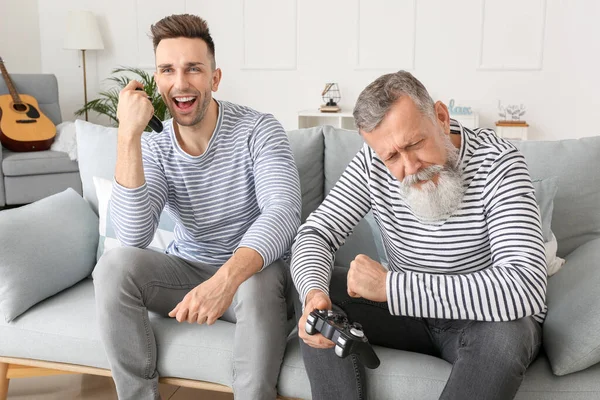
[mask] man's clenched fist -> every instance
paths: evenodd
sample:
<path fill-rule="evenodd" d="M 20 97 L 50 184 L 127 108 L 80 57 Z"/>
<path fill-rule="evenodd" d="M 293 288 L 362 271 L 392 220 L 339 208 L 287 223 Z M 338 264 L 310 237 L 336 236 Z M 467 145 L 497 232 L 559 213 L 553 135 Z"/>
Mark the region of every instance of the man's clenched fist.
<path fill-rule="evenodd" d="M 372 301 L 381 302 L 387 301 L 386 282 L 387 270 L 381 264 L 360 253 L 351 263 L 347 279 L 347 284 L 348 294 L 352 297 L 361 297 Z"/>

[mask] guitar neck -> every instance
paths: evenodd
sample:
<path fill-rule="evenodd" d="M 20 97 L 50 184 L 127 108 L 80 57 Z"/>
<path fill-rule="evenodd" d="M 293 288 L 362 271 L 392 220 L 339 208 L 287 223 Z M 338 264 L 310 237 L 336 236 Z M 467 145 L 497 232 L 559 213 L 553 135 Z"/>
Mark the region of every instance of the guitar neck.
<path fill-rule="evenodd" d="M 2 59 L 1 57 L 0 59 L 0 70 L 10 94 L 15 104 L 21 104 L 22 102 L 18 93 L 15 88 Z"/>

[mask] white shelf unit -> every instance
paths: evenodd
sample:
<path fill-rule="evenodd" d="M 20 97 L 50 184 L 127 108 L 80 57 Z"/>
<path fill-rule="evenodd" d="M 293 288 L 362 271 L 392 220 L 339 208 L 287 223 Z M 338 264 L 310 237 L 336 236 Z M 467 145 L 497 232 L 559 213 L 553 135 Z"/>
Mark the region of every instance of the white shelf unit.
<path fill-rule="evenodd" d="M 338 128 L 353 130 L 357 129 L 355 125 L 353 116 L 351 112 L 343 112 L 331 113 L 321 112 L 317 110 L 303 110 L 298 113 L 298 129 L 324 125 L 331 125 Z M 455 119 L 468 129 L 474 129 L 479 127 L 479 115 L 475 113 L 470 115 L 450 115 L 450 118 Z"/>
<path fill-rule="evenodd" d="M 306 110 L 298 112 L 298 129 L 324 125 L 329 125 L 343 129 L 356 130 L 352 113 L 340 111 L 341 112 L 331 113 L 321 112 L 317 110 Z"/>
<path fill-rule="evenodd" d="M 508 139 L 513 140 L 528 140 L 528 129 L 529 125 L 524 122 L 520 124 L 516 124 L 504 123 L 501 120 L 496 123 L 496 133 L 499 137 Z"/>

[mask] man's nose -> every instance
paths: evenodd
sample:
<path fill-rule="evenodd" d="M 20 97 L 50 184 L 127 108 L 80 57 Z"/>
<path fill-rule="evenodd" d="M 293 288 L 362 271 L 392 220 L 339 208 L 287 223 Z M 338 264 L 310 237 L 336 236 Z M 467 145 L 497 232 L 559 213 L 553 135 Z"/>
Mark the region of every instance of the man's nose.
<path fill-rule="evenodd" d="M 404 174 L 405 176 L 410 175 L 412 175 L 418 172 L 422 165 L 416 156 L 413 155 L 408 152 L 404 154 Z"/>
<path fill-rule="evenodd" d="M 187 89 L 189 85 L 186 76 L 184 72 L 179 72 L 176 74 L 175 87 L 176 89 L 181 91 Z"/>

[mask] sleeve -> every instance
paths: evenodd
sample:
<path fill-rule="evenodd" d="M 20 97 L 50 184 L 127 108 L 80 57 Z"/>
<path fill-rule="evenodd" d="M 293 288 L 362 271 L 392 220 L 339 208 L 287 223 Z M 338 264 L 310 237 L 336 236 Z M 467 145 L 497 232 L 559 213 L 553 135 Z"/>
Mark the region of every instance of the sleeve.
<path fill-rule="evenodd" d="M 365 146 L 353 159 L 321 205 L 307 218 L 306 223 L 299 228 L 292 250 L 291 273 L 295 285 L 298 290 L 302 304 L 310 290 L 318 289 L 328 294 L 335 252 L 342 246 L 357 224 L 371 208 L 370 197 L 368 187 L 366 152 Z"/>
<path fill-rule="evenodd" d="M 238 247 L 245 247 L 253 249 L 263 257 L 263 268 L 269 265 L 282 256 L 289 249 L 300 222 L 302 204 L 298 172 L 287 136 L 280 123 L 273 117 L 269 115 L 263 115 L 257 122 L 249 139 L 250 152 L 253 159 L 253 168 L 255 191 L 261 214 L 245 233 Z"/>
<path fill-rule="evenodd" d="M 168 192 L 168 187 L 163 168 L 157 161 L 158 149 L 154 150 L 144 134 L 142 140 L 142 155 L 145 183 L 137 188 L 125 188 L 113 180 L 110 211 L 117 238 L 123 245 L 142 248 L 146 247 L 151 243 L 159 222 L 160 215 L 166 203 Z"/>
<path fill-rule="evenodd" d="M 387 277 L 388 306 L 391 314 L 426 318 L 467 319 L 483 321 L 509 321 L 532 315 L 541 322 L 546 310 L 545 302 L 547 279 L 547 272 L 539 209 L 536 202 L 532 183 L 524 158 L 515 148 L 502 153 L 490 168 L 485 185 L 483 196 L 491 253 L 492 267 L 467 274 L 450 275 L 407 272 L 388 272 Z"/>

